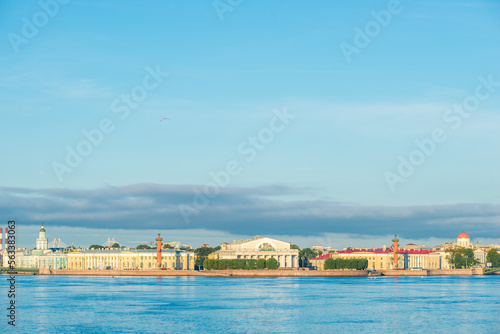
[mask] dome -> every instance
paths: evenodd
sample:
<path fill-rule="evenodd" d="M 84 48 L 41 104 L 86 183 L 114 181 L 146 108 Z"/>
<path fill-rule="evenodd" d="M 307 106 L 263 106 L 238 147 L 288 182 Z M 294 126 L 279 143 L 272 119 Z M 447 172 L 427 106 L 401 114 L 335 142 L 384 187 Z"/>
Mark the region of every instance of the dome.
<path fill-rule="evenodd" d="M 40 231 L 41 232 L 45 232 L 44 225 L 42 224 Z"/>
<path fill-rule="evenodd" d="M 470 239 L 470 237 L 464 232 L 463 232 L 459 234 L 457 238 L 460 239 Z"/>

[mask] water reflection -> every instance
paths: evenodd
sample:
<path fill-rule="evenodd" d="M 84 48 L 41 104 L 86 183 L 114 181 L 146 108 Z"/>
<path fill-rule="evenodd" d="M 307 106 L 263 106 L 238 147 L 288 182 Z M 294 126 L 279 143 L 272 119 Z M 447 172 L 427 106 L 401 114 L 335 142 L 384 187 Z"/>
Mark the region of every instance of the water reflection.
<path fill-rule="evenodd" d="M 374 281 L 364 278 L 236 278 L 184 277 L 59 277 L 27 276 L 18 278 L 19 296 L 17 300 L 19 320 L 18 333 L 51 332 L 144 332 L 209 333 L 247 333 L 358 332 L 449 332 L 453 327 L 458 333 L 490 331 L 499 332 L 497 313 L 500 297 L 500 277 L 381 277 Z"/>

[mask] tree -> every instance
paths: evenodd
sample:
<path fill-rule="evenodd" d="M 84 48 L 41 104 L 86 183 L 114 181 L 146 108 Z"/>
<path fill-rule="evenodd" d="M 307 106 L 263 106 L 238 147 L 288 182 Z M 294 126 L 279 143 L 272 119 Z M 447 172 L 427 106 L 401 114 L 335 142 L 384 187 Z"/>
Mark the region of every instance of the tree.
<path fill-rule="evenodd" d="M 235 269 L 245 269 L 246 267 L 246 261 L 242 259 L 238 260 L 240 261 L 236 261 L 235 266 L 234 270 Z"/>
<path fill-rule="evenodd" d="M 105 247 L 100 245 L 97 245 L 93 244 L 95 245 L 91 245 L 90 244 L 89 249 L 105 249 Z"/>
<path fill-rule="evenodd" d="M 198 270 L 204 268 L 204 262 L 206 258 L 207 260 L 208 255 L 220 249 L 220 246 L 215 248 L 205 247 L 201 247 L 194 250 L 195 256 L 196 254 L 195 266 Z"/>
<path fill-rule="evenodd" d="M 478 262 L 474 257 L 473 249 L 469 248 L 459 247 L 447 251 L 450 253 L 447 257 L 450 264 L 453 265 L 456 269 L 468 268 L 477 263 Z"/>
<path fill-rule="evenodd" d="M 151 249 L 151 247 L 147 245 L 143 244 L 140 245 L 135 248 L 140 249 Z"/>
<path fill-rule="evenodd" d="M 118 243 L 114 243 L 111 247 L 112 248 L 120 248 L 120 245 Z"/>
<path fill-rule="evenodd" d="M 257 269 L 265 269 L 266 267 L 266 260 L 262 258 L 260 259 L 258 259 L 257 262 L 256 267 L 257 265 Z"/>
<path fill-rule="evenodd" d="M 333 258 L 329 258 L 325 261 L 324 265 L 324 269 L 327 270 L 337 269 L 336 268 L 336 264 L 334 259 Z"/>
<path fill-rule="evenodd" d="M 168 244 L 164 244 L 163 247 L 163 249 L 173 249 L 173 247 Z"/>
<path fill-rule="evenodd" d="M 463 256 L 467 258 L 466 262 L 467 268 L 468 268 L 479 262 L 475 259 L 473 251 L 471 248 L 465 248 L 463 252 Z"/>
<path fill-rule="evenodd" d="M 229 261 L 230 260 L 223 259 L 218 261 L 219 267 L 218 265 L 219 270 L 224 270 L 228 269 Z"/>
<path fill-rule="evenodd" d="M 256 269 L 256 264 L 257 260 L 253 259 L 249 259 L 244 262 L 246 262 L 245 269 L 247 270 L 251 270 Z"/>
<path fill-rule="evenodd" d="M 291 244 L 290 247 L 290 249 L 298 249 L 300 252 L 300 249 L 297 245 L 293 244 Z"/>
<path fill-rule="evenodd" d="M 499 266 L 500 268 L 500 255 L 495 248 L 493 248 L 489 250 L 486 257 L 487 261 L 487 262 L 491 263 L 492 267 L 498 268 Z"/>
<path fill-rule="evenodd" d="M 277 269 L 278 267 L 278 261 L 274 258 L 270 257 L 266 262 L 266 268 L 271 269 Z"/>
<path fill-rule="evenodd" d="M 308 258 L 306 259 L 314 258 L 318 256 L 318 252 L 309 248 L 305 248 L 301 250 L 300 249 L 299 256 L 304 257 Z"/>
<path fill-rule="evenodd" d="M 460 269 L 464 267 L 465 267 L 465 261 L 466 263 L 464 256 L 459 252 L 457 252 L 454 257 L 453 262 L 455 266 L 455 268 Z"/>
<path fill-rule="evenodd" d="M 368 259 L 364 258 L 365 259 L 361 258 L 357 260 L 357 265 L 356 269 L 359 270 L 363 270 L 367 268 L 368 266 Z"/>

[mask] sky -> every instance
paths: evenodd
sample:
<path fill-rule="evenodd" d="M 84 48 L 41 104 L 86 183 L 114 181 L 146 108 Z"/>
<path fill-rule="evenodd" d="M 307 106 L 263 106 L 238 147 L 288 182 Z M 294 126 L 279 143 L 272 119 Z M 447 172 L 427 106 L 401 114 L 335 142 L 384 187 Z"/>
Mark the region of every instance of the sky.
<path fill-rule="evenodd" d="M 17 219 L 19 247 L 34 247 L 40 225 L 44 222 L 49 240 L 60 237 L 64 243 L 86 246 L 113 238 L 128 246 L 153 240 L 159 232 L 166 238 L 197 246 L 263 235 L 309 247 L 315 244 L 336 247 L 381 247 L 396 233 L 403 242 L 434 244 L 454 240 L 463 229 L 476 241 L 498 243 L 500 236 L 499 153 L 500 143 L 500 3 L 493 1 L 371 1 L 353 3 L 337 1 L 206 1 L 200 2 L 163 1 L 91 1 L 45 0 L 0 2 L 0 215 L 4 221 Z"/>

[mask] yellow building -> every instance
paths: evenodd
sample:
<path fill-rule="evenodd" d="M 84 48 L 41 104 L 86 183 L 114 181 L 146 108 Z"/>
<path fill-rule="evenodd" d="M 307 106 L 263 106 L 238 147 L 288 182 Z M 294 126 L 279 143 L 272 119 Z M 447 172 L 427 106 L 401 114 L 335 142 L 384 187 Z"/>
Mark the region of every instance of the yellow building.
<path fill-rule="evenodd" d="M 215 253 L 211 253 L 208 255 L 208 259 L 219 259 L 219 255 L 218 252 L 213 252 Z"/>
<path fill-rule="evenodd" d="M 140 250 L 120 249 L 108 249 L 104 250 L 79 250 L 68 253 L 68 269 L 73 270 L 101 269 L 132 270 L 151 270 L 158 269 L 157 264 L 157 257 L 155 249 Z M 170 249 L 164 249 L 161 253 L 161 268 L 176 270 L 194 270 L 195 255 L 194 252 L 182 251 Z"/>

